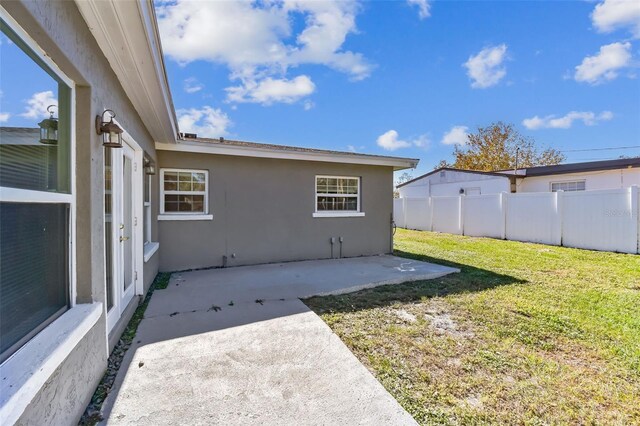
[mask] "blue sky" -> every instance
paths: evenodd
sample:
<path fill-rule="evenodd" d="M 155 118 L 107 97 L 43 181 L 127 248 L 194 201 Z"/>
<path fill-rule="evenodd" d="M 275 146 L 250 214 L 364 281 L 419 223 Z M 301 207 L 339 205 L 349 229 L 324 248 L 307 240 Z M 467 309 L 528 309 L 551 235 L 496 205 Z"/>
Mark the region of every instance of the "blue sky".
<path fill-rule="evenodd" d="M 357 2 L 276 0 L 255 2 L 189 2 L 180 0 L 156 2 L 169 80 L 182 131 L 261 142 L 419 158 L 421 162 L 414 175 L 428 171 L 442 159 L 450 160 L 454 143 L 463 143 L 466 132 L 498 120 L 514 123 L 523 134 L 533 137 L 541 147 L 549 146 L 565 151 L 640 145 L 640 2 L 623 0 L 547 2 L 430 1 L 424 0 Z M 2 97 L 0 101 L 0 121 L 5 125 L 27 125 L 34 121 L 34 109 L 45 109 L 57 90 L 51 79 L 36 77 L 37 72 L 11 73 L 9 67 L 19 55 L 17 48 L 2 38 Z M 568 162 L 640 154 L 640 148 L 629 150 L 566 152 Z"/>
<path fill-rule="evenodd" d="M 275 36 L 276 45 L 297 49 L 310 47 L 299 41 L 304 28 L 317 26 L 331 34 L 343 31 L 345 38 L 333 52 L 351 52 L 360 56 L 361 62 L 337 68 L 330 55 L 319 54 L 310 60 L 272 59 L 283 55 L 279 49 L 249 64 L 247 68 L 265 67 L 248 78 L 261 94 L 253 96 L 250 88 L 243 99 L 233 99 L 225 88 L 242 86 L 245 62 L 216 44 L 219 40 L 252 54 L 252 48 L 268 52 L 270 44 L 259 44 L 270 35 L 256 29 L 256 44 L 236 39 L 227 31 L 244 33 L 243 20 L 251 11 L 235 12 L 222 8 L 171 2 L 158 6 L 168 71 L 175 103 L 182 116 L 209 106 L 227 120 L 220 126 L 192 126 L 199 133 L 256 141 L 421 158 L 418 173 L 429 170 L 441 159 L 449 159 L 454 146 L 443 144 L 444 134 L 458 127 L 446 141 L 455 143 L 466 132 L 500 119 L 515 124 L 521 132 L 532 137 L 541 145 L 566 150 L 640 145 L 640 81 L 638 77 L 640 21 L 639 2 L 527 2 L 447 1 L 425 2 L 418 1 L 357 2 L 352 8 L 336 6 L 337 11 L 295 10 L 288 11 L 289 31 Z M 566 152 L 568 161 L 616 157 L 621 154 L 640 155 L 640 149 L 612 151 Z M 260 91 L 260 81 L 283 79 L 292 87 L 283 85 L 282 92 L 299 94 L 283 99 L 268 90 Z M 340 26 L 335 20 L 318 18 L 323 13 L 352 16 L 354 25 Z M 185 23 L 200 14 L 209 14 L 210 29 Z M 486 54 L 476 58 L 474 80 L 464 64 L 484 50 Z M 348 69 L 365 63 L 369 70 L 364 74 Z M 167 32 L 167 26 L 185 25 L 183 32 Z M 252 12 L 269 10 L 269 6 L 253 3 Z M 269 17 L 254 16 L 249 23 L 269 21 Z M 300 76 L 308 77 L 314 87 L 309 88 L 306 80 L 291 81 Z M 183 53 L 192 44 L 194 52 Z M 287 8 L 278 2 L 275 8 Z"/>

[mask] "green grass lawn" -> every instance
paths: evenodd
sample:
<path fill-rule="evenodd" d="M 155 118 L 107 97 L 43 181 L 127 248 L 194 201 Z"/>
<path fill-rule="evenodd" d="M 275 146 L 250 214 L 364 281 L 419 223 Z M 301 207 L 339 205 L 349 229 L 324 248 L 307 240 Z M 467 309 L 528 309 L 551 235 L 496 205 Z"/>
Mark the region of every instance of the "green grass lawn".
<path fill-rule="evenodd" d="M 439 279 L 377 288 L 348 295 L 310 298 L 304 302 L 319 314 L 407 411 L 421 424 L 640 424 L 640 256 L 590 251 L 542 245 L 414 231 L 398 230 L 394 240 L 397 255 L 461 268 L 462 272 Z"/>

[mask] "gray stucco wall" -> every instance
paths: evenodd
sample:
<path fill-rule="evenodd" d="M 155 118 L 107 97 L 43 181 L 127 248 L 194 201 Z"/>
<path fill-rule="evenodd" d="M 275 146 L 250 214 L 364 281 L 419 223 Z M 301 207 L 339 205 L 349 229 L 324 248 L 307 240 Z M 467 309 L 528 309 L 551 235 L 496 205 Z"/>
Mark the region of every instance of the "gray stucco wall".
<path fill-rule="evenodd" d="M 381 254 L 391 252 L 390 224 L 392 209 L 393 173 L 392 167 L 384 167 L 315 162 L 158 151 L 159 167 L 203 169 L 209 171 L 209 212 L 214 215 L 211 221 L 160 221 L 160 271 L 173 271 L 194 268 L 222 266 L 224 254 L 228 257 L 228 266 L 311 259 L 331 258 L 330 237 L 344 237 L 343 257 Z M 361 176 L 361 204 L 365 217 L 337 218 L 312 218 L 315 206 L 315 175 Z M 334 258 L 339 256 L 339 243 L 334 248 Z"/>
<path fill-rule="evenodd" d="M 106 364 L 105 339 L 104 326 L 99 322 L 86 336 L 51 376 L 44 385 L 38 395 L 33 399 L 23 415 L 16 424 L 37 426 L 46 425 L 52 425 L 77 424 L 83 411 L 88 404 L 95 388 L 101 379 Z M 91 392 L 87 392 L 88 388 L 92 388 Z M 86 366 L 96 366 L 90 369 Z M 97 344 L 100 340 L 103 344 Z"/>
<path fill-rule="evenodd" d="M 76 219 L 77 283 L 77 303 L 102 302 L 105 307 L 104 238 L 103 193 L 104 189 L 103 156 L 104 150 L 94 128 L 94 118 L 108 107 L 116 112 L 120 123 L 144 150 L 157 162 L 154 143 L 90 32 L 73 1 L 7 1 L 2 5 L 76 85 L 75 99 L 76 107 L 75 127 L 76 139 L 77 215 Z M 87 335 L 86 334 L 28 407 L 19 422 L 27 424 L 71 424 L 77 422 L 106 367 L 107 346 L 105 313 Z M 156 259 L 145 266 L 145 278 L 154 276 L 157 271 L 158 255 Z M 154 226 L 154 237 L 158 229 Z"/>

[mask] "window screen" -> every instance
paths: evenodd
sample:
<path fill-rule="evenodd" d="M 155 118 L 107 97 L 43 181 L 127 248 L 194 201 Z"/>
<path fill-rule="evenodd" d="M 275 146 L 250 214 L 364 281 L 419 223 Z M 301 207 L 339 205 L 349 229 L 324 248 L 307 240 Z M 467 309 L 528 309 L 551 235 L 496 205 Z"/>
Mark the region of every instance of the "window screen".
<path fill-rule="evenodd" d="M 207 201 L 207 194 L 208 174 L 206 171 L 192 170 L 183 170 L 167 169 L 161 171 L 162 185 L 162 213 L 168 213 L 172 214 L 177 213 L 183 214 L 194 213 L 206 214 L 208 210 Z"/>
<path fill-rule="evenodd" d="M 0 204 L 0 287 L 0 351 L 4 354 L 27 339 L 45 325 L 58 313 L 66 309 L 68 302 L 68 266 L 69 262 L 68 247 L 68 223 L 69 209 L 67 204 L 22 203 L 4 203 Z"/>
<path fill-rule="evenodd" d="M 318 176 L 316 179 L 316 211 L 320 212 L 324 211 L 355 212 L 359 211 L 359 202 L 360 178 L 344 177 Z"/>

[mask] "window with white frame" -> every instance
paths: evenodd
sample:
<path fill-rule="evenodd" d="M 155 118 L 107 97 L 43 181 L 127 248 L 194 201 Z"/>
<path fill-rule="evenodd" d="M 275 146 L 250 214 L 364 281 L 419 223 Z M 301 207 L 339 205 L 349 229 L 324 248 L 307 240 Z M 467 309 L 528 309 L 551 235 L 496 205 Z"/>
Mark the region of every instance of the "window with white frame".
<path fill-rule="evenodd" d="M 208 214 L 208 171 L 204 170 L 170 169 L 161 169 L 161 214 L 181 215 L 198 214 Z"/>
<path fill-rule="evenodd" d="M 316 176 L 316 213 L 356 213 L 360 212 L 360 177 Z"/>
<path fill-rule="evenodd" d="M 586 188 L 586 183 L 583 179 L 578 181 L 573 181 L 555 182 L 551 183 L 551 191 L 554 192 L 563 191 L 567 192 L 572 191 L 584 191 Z"/>
<path fill-rule="evenodd" d="M 144 204 L 143 202 L 144 210 L 144 244 L 146 245 L 152 241 L 151 224 L 151 195 L 152 175 L 144 175 Z"/>
<path fill-rule="evenodd" d="M 74 204 L 72 189 L 72 115 L 73 83 L 63 76 L 26 42 L 4 20 L 0 19 L 1 35 L 11 41 L 0 44 L 0 86 L 4 119 L 0 128 L 0 362 L 4 361 L 34 336 L 66 311 L 71 304 L 73 265 L 71 245 Z"/>

